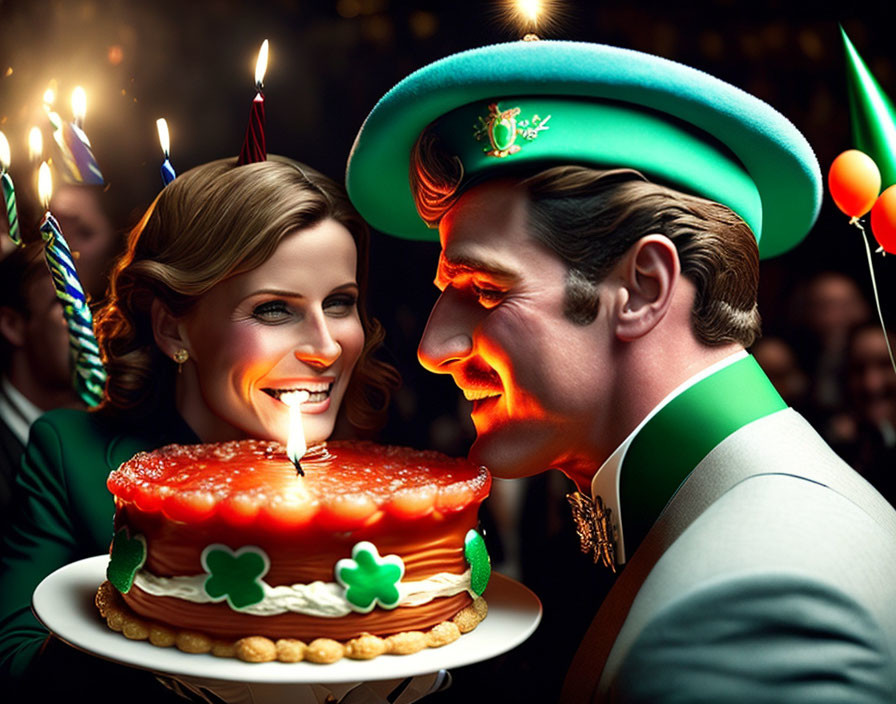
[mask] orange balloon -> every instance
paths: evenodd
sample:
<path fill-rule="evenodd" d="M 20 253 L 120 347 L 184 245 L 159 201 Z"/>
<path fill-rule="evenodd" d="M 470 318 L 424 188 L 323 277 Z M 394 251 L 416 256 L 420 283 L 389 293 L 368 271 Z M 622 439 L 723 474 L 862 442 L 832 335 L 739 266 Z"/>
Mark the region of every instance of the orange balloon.
<path fill-rule="evenodd" d="M 880 171 L 873 159 L 859 150 L 851 149 L 840 154 L 831 165 L 828 176 L 828 188 L 835 203 L 840 210 L 850 217 L 860 217 L 866 214 L 873 206 L 880 191 L 881 181 Z"/>
<path fill-rule="evenodd" d="M 896 185 L 893 185 L 884 190 L 871 210 L 871 226 L 875 239 L 886 252 L 896 255 Z"/>

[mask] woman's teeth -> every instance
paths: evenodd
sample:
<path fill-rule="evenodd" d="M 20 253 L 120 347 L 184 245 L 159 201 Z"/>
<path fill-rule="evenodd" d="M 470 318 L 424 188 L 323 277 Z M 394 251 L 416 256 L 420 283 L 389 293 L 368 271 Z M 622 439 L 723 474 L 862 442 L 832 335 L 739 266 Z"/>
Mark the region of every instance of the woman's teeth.
<path fill-rule="evenodd" d="M 301 394 L 307 397 L 300 403 L 313 403 L 325 401 L 329 396 L 333 384 L 326 384 L 324 385 L 316 385 L 313 387 L 279 388 L 267 388 L 263 390 L 275 399 L 284 401 L 283 397 L 289 394 Z"/>

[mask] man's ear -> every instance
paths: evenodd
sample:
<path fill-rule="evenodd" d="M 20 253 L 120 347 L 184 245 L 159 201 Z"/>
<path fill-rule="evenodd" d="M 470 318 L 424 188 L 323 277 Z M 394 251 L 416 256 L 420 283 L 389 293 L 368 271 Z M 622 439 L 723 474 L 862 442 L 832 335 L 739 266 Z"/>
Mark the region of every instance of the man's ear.
<path fill-rule="evenodd" d="M 12 347 L 22 347 L 25 343 L 25 334 L 26 320 L 24 315 L 20 312 L 8 306 L 0 306 L 0 333 Z"/>
<path fill-rule="evenodd" d="M 619 265 L 624 284 L 624 294 L 621 300 L 616 321 L 616 334 L 622 340 L 629 341 L 644 336 L 656 327 L 670 309 L 675 288 L 681 273 L 680 262 L 675 244 L 666 236 L 654 234 L 642 237 L 627 251 Z"/>
<path fill-rule="evenodd" d="M 156 344 L 165 355 L 172 359 L 179 350 L 185 349 L 191 353 L 189 344 L 182 332 L 179 318 L 175 317 L 159 299 L 154 299 L 151 306 L 151 314 L 153 334 Z"/>

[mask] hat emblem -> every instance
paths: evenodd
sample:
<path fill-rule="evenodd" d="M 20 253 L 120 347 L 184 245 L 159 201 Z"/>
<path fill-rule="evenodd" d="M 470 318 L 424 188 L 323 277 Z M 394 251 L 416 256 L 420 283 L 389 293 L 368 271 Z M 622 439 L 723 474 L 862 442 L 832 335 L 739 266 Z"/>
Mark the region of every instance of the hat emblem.
<path fill-rule="evenodd" d="M 530 119 L 523 120 L 518 122 L 516 118 L 522 112 L 518 106 L 502 111 L 497 103 L 491 103 L 488 107 L 488 116 L 478 116 L 479 125 L 474 126 L 474 136 L 477 141 L 481 141 L 487 137 L 489 142 L 489 146 L 484 146 L 483 151 L 489 156 L 503 158 L 516 153 L 522 148 L 516 143 L 517 137 L 522 137 L 528 141 L 534 140 L 542 130 L 549 129 L 547 125 L 550 115 L 543 119 L 536 115 Z"/>

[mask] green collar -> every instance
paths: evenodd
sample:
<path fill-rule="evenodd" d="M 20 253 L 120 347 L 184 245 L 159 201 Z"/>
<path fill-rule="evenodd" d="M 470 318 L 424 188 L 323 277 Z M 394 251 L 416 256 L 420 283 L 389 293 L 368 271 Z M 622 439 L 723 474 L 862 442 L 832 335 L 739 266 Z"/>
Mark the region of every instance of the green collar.
<path fill-rule="evenodd" d="M 710 451 L 731 434 L 749 423 L 788 407 L 752 356 L 747 356 L 702 379 L 671 400 L 648 421 L 632 441 L 622 461 L 619 477 L 620 516 L 623 522 L 626 557 L 630 558 L 669 501 L 690 473 Z"/>

